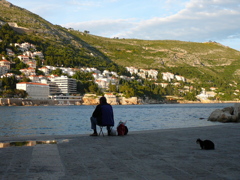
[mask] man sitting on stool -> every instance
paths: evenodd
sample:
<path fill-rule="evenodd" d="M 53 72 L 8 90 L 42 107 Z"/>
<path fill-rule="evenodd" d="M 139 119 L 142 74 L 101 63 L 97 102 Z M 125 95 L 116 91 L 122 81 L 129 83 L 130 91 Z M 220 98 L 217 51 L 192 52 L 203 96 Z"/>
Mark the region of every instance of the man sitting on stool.
<path fill-rule="evenodd" d="M 114 126 L 114 119 L 113 110 L 111 105 L 107 103 L 107 101 L 105 97 L 102 97 L 99 99 L 100 103 L 100 104 L 96 106 L 96 107 L 93 113 L 91 119 L 90 117 L 91 123 L 91 130 L 92 128 L 94 132 L 89 136 L 98 136 L 97 131 L 96 125 L 103 126 L 107 126 L 108 134 L 110 137 L 111 133 L 111 126 Z"/>

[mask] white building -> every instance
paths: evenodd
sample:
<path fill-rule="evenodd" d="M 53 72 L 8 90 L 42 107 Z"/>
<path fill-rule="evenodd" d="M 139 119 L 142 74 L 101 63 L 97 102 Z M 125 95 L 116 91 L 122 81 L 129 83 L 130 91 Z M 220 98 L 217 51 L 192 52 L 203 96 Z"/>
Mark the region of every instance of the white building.
<path fill-rule="evenodd" d="M 47 84 L 38 83 L 28 82 L 21 82 L 16 84 L 16 89 L 19 89 L 24 90 L 28 93 L 28 97 L 36 99 L 48 99 L 49 95 L 49 85 Z"/>
<path fill-rule="evenodd" d="M 56 83 L 56 84 L 60 90 L 60 93 L 63 94 L 67 95 L 71 94 L 75 94 L 77 92 L 76 89 L 77 91 L 77 86 L 76 79 L 70 78 L 69 78 L 66 76 L 62 76 L 60 77 L 56 77 L 51 79 L 52 82 Z"/>
<path fill-rule="evenodd" d="M 199 95 L 195 96 L 202 101 L 207 100 L 209 100 L 209 98 L 213 97 L 218 93 L 216 93 L 212 91 L 205 91 L 205 89 L 202 89 L 202 91 Z"/>
<path fill-rule="evenodd" d="M 33 53 L 30 51 L 25 51 L 23 54 L 24 56 L 33 57 Z"/>
<path fill-rule="evenodd" d="M 177 81 L 181 81 L 185 82 L 185 80 L 186 82 L 185 77 L 179 75 L 175 75 L 175 77 Z"/>
<path fill-rule="evenodd" d="M 13 73 L 7 73 L 3 75 L 2 74 L 1 78 L 6 77 L 11 77 L 16 75 Z M 0 68 L 1 68 L 1 67 L 0 66 Z M 1 73 L 0 72 L 0 74 L 1 74 Z"/>
<path fill-rule="evenodd" d="M 110 73 L 108 70 L 104 70 L 102 74 L 104 75 L 102 76 L 109 77 Z"/>
<path fill-rule="evenodd" d="M 46 69 L 47 67 L 50 71 L 58 69 L 56 68 L 58 67 L 50 66 L 46 66 Z"/>
<path fill-rule="evenodd" d="M 167 81 L 170 81 L 174 79 L 174 74 L 169 72 L 163 72 L 162 74 L 162 78 Z"/>
<path fill-rule="evenodd" d="M 107 78 L 100 78 L 96 80 L 95 79 L 95 83 L 99 86 L 98 87 L 102 89 L 106 89 L 108 86 Z"/>
<path fill-rule="evenodd" d="M 148 76 L 153 78 L 156 79 L 157 79 L 158 73 L 158 71 L 156 70 L 150 69 L 148 72 Z"/>
<path fill-rule="evenodd" d="M 32 68 L 36 68 L 36 61 L 28 61 L 26 64 L 30 67 Z"/>
<path fill-rule="evenodd" d="M 98 78 L 98 74 L 97 73 L 93 73 L 92 76 L 95 78 L 93 79 L 97 79 Z"/>
<path fill-rule="evenodd" d="M 158 83 L 164 88 L 166 88 L 168 85 L 168 83 Z"/>
<path fill-rule="evenodd" d="M 21 61 L 25 63 L 27 63 L 29 60 L 29 56 L 22 55 L 18 55 L 20 56 L 17 56 L 20 60 Z"/>
<path fill-rule="evenodd" d="M 10 63 L 11 65 L 10 61 L 4 59 L 0 61 L 0 67 L 6 67 L 9 71 L 10 67 Z"/>
<path fill-rule="evenodd" d="M 142 71 L 140 73 L 139 71 L 137 75 L 142 78 L 145 79 L 146 79 L 146 73 Z"/>
<path fill-rule="evenodd" d="M 63 67 L 59 68 L 63 71 L 61 72 L 64 73 L 70 76 L 73 76 L 75 73 L 75 71 L 73 71 L 73 68 L 68 68 L 70 67 L 66 68 L 68 67 Z"/>
<path fill-rule="evenodd" d="M 44 57 L 42 52 L 38 51 L 36 52 L 34 52 L 33 55 L 34 58 L 38 56 L 40 59 L 43 59 Z"/>
<path fill-rule="evenodd" d="M 21 69 L 19 70 L 20 72 L 25 74 L 26 76 L 35 75 L 36 75 L 35 70 L 36 69 L 30 67 L 26 69 Z"/>
<path fill-rule="evenodd" d="M 49 73 L 49 69 L 46 67 L 40 67 L 42 68 L 38 68 L 38 70 L 42 71 L 45 75 L 48 75 Z"/>
<path fill-rule="evenodd" d="M 137 74 L 138 73 L 138 69 L 134 67 L 126 67 L 127 71 L 128 71 L 132 74 L 130 75 L 134 74 Z"/>
<path fill-rule="evenodd" d="M 9 69 L 10 71 L 10 61 L 3 59 L 5 60 L 1 60 L 0 63 L 0 75 L 6 74 L 8 71 Z"/>
<path fill-rule="evenodd" d="M 36 75 L 30 75 L 29 78 L 32 82 L 38 82 L 39 81 L 39 77 Z"/>

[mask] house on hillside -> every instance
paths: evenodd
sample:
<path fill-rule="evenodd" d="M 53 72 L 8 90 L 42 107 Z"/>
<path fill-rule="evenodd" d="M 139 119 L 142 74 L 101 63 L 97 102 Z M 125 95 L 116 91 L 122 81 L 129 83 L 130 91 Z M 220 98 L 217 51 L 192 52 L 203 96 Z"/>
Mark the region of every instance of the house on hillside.
<path fill-rule="evenodd" d="M 27 51 L 23 52 L 23 54 L 24 56 L 33 57 L 33 53 L 30 51 Z"/>
<path fill-rule="evenodd" d="M 33 58 L 38 57 L 41 59 L 45 58 L 44 57 L 42 52 L 38 51 L 33 53 Z"/>
<path fill-rule="evenodd" d="M 26 64 L 30 67 L 32 68 L 36 68 L 36 61 L 28 61 Z"/>
<path fill-rule="evenodd" d="M 25 63 L 27 63 L 29 60 L 29 56 L 22 55 L 18 55 L 20 56 L 17 56 L 20 60 L 21 61 Z"/>
<path fill-rule="evenodd" d="M 11 62 L 5 59 L 4 59 L 0 61 L 0 67 L 5 67 L 9 70 L 10 70 L 10 66 Z"/>
<path fill-rule="evenodd" d="M 13 49 L 6 48 L 7 54 L 9 56 L 15 56 L 15 53 L 11 50 Z"/>
<path fill-rule="evenodd" d="M 9 77 L 8 78 L 16 75 L 13 73 L 5 73 L 7 74 L 3 74 L 1 77 L 1 78 L 5 77 Z"/>
<path fill-rule="evenodd" d="M 73 69 L 74 68 L 64 67 L 59 68 L 63 71 L 61 72 L 64 73 L 70 76 L 73 76 L 75 74 L 75 70 L 74 72 Z"/>
<path fill-rule="evenodd" d="M 137 74 L 138 73 L 138 69 L 134 67 L 126 67 L 127 71 L 130 72 L 131 76 L 133 74 Z"/>
<path fill-rule="evenodd" d="M 211 98 L 215 96 L 216 96 L 217 93 L 216 93 L 212 91 L 205 91 L 205 90 L 204 88 L 200 94 L 196 96 L 200 101 L 205 101 L 210 99 L 208 98 Z"/>
<path fill-rule="evenodd" d="M 32 82 L 38 82 L 39 81 L 39 77 L 36 75 L 30 75 L 29 78 Z"/>
<path fill-rule="evenodd" d="M 175 75 L 175 77 L 177 81 L 181 81 L 185 82 L 185 80 L 186 82 L 185 77 L 179 75 Z"/>
<path fill-rule="evenodd" d="M 16 43 L 14 44 L 16 48 L 17 46 L 19 49 L 19 50 L 23 51 L 21 52 L 27 51 L 31 48 L 32 49 L 36 49 L 36 46 L 27 42 L 23 43 L 20 43 L 22 44 Z"/>
<path fill-rule="evenodd" d="M 98 87 L 102 89 L 106 89 L 108 86 L 107 78 L 98 78 L 100 79 L 96 79 L 95 82 L 98 86 Z"/>
<path fill-rule="evenodd" d="M 48 75 L 49 73 L 49 69 L 46 67 L 40 67 L 42 68 L 38 68 L 38 70 L 42 71 L 45 75 Z"/>
<path fill-rule="evenodd" d="M 149 70 L 148 71 L 148 76 L 151 77 L 155 79 L 157 79 L 158 73 L 158 71 L 156 70 L 151 69 Z"/>
<path fill-rule="evenodd" d="M 6 74 L 10 69 L 10 63 L 11 65 L 10 61 L 4 59 L 0 61 L 0 75 Z"/>
<path fill-rule="evenodd" d="M 36 69 L 30 67 L 26 69 L 20 69 L 20 72 L 25 74 L 26 76 L 35 75 L 36 75 L 35 70 Z"/>
<path fill-rule="evenodd" d="M 170 82 L 170 81 L 174 79 L 174 74 L 169 72 L 163 72 L 162 74 L 162 78 L 165 80 Z"/>

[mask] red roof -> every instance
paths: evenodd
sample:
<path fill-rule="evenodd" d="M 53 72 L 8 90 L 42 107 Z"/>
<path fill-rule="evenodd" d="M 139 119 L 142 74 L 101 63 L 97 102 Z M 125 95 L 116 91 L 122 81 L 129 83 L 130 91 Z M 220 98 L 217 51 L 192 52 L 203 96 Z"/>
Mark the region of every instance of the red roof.
<path fill-rule="evenodd" d="M 41 85 L 50 86 L 47 84 L 39 83 L 29 82 L 21 82 L 16 84 L 28 84 L 37 85 Z"/>
<path fill-rule="evenodd" d="M 4 59 L 0 61 L 9 62 L 10 64 L 10 61 Z"/>

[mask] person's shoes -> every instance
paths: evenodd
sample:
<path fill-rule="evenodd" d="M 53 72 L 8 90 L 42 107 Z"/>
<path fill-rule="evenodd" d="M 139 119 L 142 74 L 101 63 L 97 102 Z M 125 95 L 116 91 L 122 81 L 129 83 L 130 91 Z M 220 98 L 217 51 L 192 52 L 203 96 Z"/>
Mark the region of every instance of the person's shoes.
<path fill-rule="evenodd" d="M 111 131 L 112 130 L 108 131 L 108 136 L 111 136 Z"/>
<path fill-rule="evenodd" d="M 98 134 L 96 133 L 92 133 L 94 134 L 90 134 L 90 136 L 98 136 Z"/>

